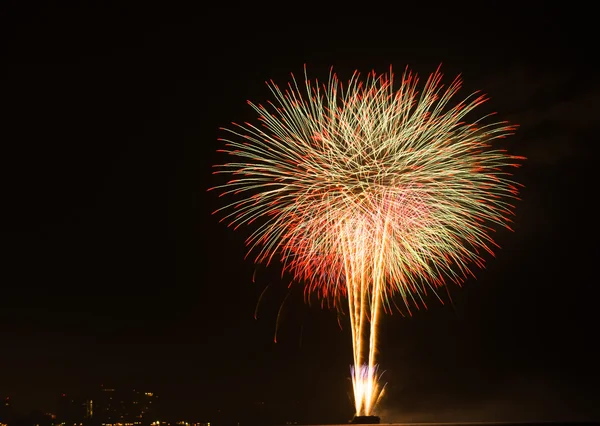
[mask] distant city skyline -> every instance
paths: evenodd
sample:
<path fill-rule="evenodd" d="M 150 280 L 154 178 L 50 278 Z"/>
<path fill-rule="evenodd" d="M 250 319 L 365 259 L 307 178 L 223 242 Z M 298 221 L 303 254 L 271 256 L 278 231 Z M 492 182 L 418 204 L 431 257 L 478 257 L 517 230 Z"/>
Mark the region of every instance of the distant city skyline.
<path fill-rule="evenodd" d="M 47 426 L 164 426 L 172 425 L 187 426 L 210 426 L 210 422 L 205 420 L 201 422 L 197 419 L 169 419 L 160 413 L 159 404 L 159 397 L 154 391 L 123 388 L 107 387 L 101 384 L 95 390 L 76 393 L 63 393 L 56 395 L 56 400 L 53 405 L 54 409 L 50 411 L 34 409 L 29 412 L 20 412 L 13 407 L 13 399 L 9 396 L 2 397 L 2 405 L 0 409 L 0 426 L 27 423 L 28 419 L 36 419 L 32 426 L 36 424 Z M 200 412 L 197 417 L 203 417 Z"/>
<path fill-rule="evenodd" d="M 261 401 L 249 405 L 243 415 L 237 415 L 226 407 L 209 411 L 198 408 L 196 415 L 174 415 L 161 412 L 159 395 L 149 389 L 141 390 L 124 387 L 118 388 L 101 384 L 90 390 L 57 394 L 53 401 L 48 401 L 47 406 L 52 406 L 50 410 L 35 409 L 26 411 L 15 410 L 12 404 L 14 400 L 9 396 L 2 397 L 3 404 L 0 408 L 0 426 L 212 426 L 226 425 L 233 426 L 262 426 L 278 424 L 297 424 L 298 420 L 292 417 L 270 412 L 269 405 Z"/>

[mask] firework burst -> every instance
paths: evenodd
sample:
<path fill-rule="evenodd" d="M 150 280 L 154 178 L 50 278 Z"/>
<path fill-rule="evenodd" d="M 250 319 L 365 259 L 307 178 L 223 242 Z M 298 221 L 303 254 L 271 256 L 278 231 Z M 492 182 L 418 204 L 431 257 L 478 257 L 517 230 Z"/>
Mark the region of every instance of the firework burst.
<path fill-rule="evenodd" d="M 257 262 L 268 264 L 277 257 L 295 279 L 305 284 L 306 291 L 332 301 L 340 309 L 347 307 L 351 325 L 354 363 L 351 373 L 357 415 L 371 415 L 381 394 L 376 359 L 378 321 L 382 311 L 388 309 L 393 298 L 398 297 L 408 310 L 424 304 L 423 296 L 448 282 L 462 283 L 474 266 L 482 268 L 485 252 L 492 253 L 496 246 L 491 236 L 494 226 L 509 227 L 513 206 L 509 201 L 517 197 L 518 185 L 511 180 L 508 168 L 518 166 L 522 158 L 492 146 L 493 142 L 514 132 L 516 127 L 505 122 L 484 123 L 488 117 L 469 120 L 472 111 L 487 100 L 484 95 L 474 94 L 456 103 L 450 103 L 462 84 L 458 77 L 446 88 L 439 70 L 431 74 L 420 92 L 417 77 L 407 69 L 398 82 L 391 71 L 378 76 L 374 71 L 363 79 L 357 71 L 344 87 L 332 71 L 326 84 L 311 82 L 305 74 L 304 84 L 300 86 L 294 76 L 284 91 L 272 81 L 267 83 L 275 99 L 266 106 L 249 103 L 259 116 L 259 123 L 233 124 L 223 150 L 235 159 L 218 167 L 217 173 L 229 174 L 231 179 L 219 188 L 223 195 L 235 195 L 236 201 L 222 207 L 223 220 L 235 227 L 256 222 L 256 228 L 247 241 L 249 252 L 255 253 Z"/>

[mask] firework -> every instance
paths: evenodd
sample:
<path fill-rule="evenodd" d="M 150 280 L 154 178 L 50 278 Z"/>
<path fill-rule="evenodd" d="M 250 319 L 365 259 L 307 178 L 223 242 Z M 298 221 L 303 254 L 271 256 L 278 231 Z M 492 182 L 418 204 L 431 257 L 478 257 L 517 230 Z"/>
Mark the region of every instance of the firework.
<path fill-rule="evenodd" d="M 485 123 L 487 116 L 471 119 L 473 111 L 487 99 L 476 93 L 456 103 L 450 103 L 462 84 L 458 77 L 446 88 L 439 70 L 429 76 L 420 92 L 417 76 L 407 69 L 397 82 L 391 70 L 381 76 L 372 71 L 363 80 L 357 71 L 344 87 L 332 71 L 326 83 L 310 82 L 305 69 L 303 86 L 293 76 L 284 91 L 272 81 L 267 83 L 275 99 L 266 106 L 249 103 L 259 116 L 257 123 L 234 124 L 228 131 L 223 151 L 233 157 L 232 161 L 218 166 L 216 173 L 230 174 L 230 180 L 219 188 L 223 195 L 235 195 L 234 201 L 218 210 L 232 227 L 254 223 L 256 227 L 247 240 L 249 252 L 255 254 L 257 262 L 268 264 L 278 258 L 297 281 L 304 283 L 306 291 L 333 302 L 334 306 L 348 312 L 351 327 L 353 354 L 352 376 L 356 415 L 371 415 L 382 392 L 376 360 L 378 323 L 381 315 L 397 297 L 408 310 L 424 304 L 424 295 L 449 282 L 461 284 L 474 267 L 483 267 L 485 252 L 492 253 L 496 246 L 491 236 L 492 229 L 499 226 L 509 227 L 514 208 L 510 201 L 517 197 L 518 185 L 511 180 L 508 168 L 519 165 L 522 158 L 492 146 L 493 142 L 514 132 L 515 126 L 505 122 Z"/>

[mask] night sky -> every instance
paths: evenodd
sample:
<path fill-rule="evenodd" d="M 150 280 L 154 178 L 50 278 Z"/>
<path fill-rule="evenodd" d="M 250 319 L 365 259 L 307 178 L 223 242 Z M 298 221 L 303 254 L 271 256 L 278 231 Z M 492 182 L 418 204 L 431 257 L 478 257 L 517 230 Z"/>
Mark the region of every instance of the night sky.
<path fill-rule="evenodd" d="M 591 12 L 565 3 L 552 7 L 531 1 L 525 10 L 518 2 L 490 2 L 475 8 L 425 5 L 402 8 L 377 2 L 328 10 L 299 3 L 269 8 L 256 6 L 167 9 L 117 6 L 122 2 L 64 2 L 62 7 L 23 2 L 23 6 L 2 11 L 1 155 L 3 213 L 0 318 L 0 396 L 9 395 L 20 410 L 52 410 L 59 392 L 79 393 L 100 385 L 151 390 L 159 394 L 165 415 L 209 420 L 218 409 L 238 417 L 264 403 L 272 411 L 300 421 L 343 421 L 353 416 L 349 393 L 350 336 L 347 323 L 330 310 L 304 304 L 301 285 L 289 289 L 277 266 L 266 270 L 244 259 L 246 229 L 235 233 L 210 213 L 223 204 L 208 188 L 219 183 L 210 166 L 225 159 L 217 153 L 220 126 L 256 119 L 246 100 L 263 101 L 268 97 L 265 79 L 287 84 L 290 72 L 301 74 L 306 63 L 311 77 L 326 78 L 331 64 L 344 80 L 355 70 L 386 72 L 391 64 L 399 74 L 407 65 L 424 76 L 440 65 L 448 80 L 462 72 L 466 94 L 479 88 L 491 96 L 487 109 L 521 126 L 516 135 L 504 143 L 511 152 L 529 158 L 515 178 L 524 184 L 513 232 L 498 230 L 496 239 L 502 248 L 464 288 L 450 287 L 453 304 L 432 303 L 409 319 L 393 314 L 382 321 L 381 362 L 389 386 L 382 413 L 389 420 L 454 420 L 583 419 L 600 417 L 598 326 L 597 116 L 600 94 Z M 282 301 L 277 344 L 273 341 L 276 320 Z M 267 287 L 255 321 L 254 314 L 260 294 Z"/>

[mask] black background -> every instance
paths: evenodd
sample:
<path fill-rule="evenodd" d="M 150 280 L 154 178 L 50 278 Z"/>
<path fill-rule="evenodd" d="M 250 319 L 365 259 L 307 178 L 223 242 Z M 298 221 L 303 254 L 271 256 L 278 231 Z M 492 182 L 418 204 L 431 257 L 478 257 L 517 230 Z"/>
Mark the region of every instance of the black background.
<path fill-rule="evenodd" d="M 303 421 L 344 421 L 352 415 L 349 392 L 350 337 L 346 325 L 340 330 L 335 312 L 304 304 L 299 286 L 289 294 L 277 268 L 257 268 L 245 258 L 244 231 L 234 233 L 210 213 L 223 204 L 208 188 L 218 183 L 211 166 L 224 159 L 217 154 L 219 127 L 255 118 L 245 100 L 263 101 L 268 95 L 264 80 L 287 83 L 290 71 L 300 76 L 306 63 L 312 77 L 326 78 L 330 65 L 345 79 L 355 70 L 386 72 L 391 63 L 398 73 L 407 65 L 424 76 L 440 65 L 449 79 L 462 72 L 466 91 L 481 89 L 492 97 L 488 106 L 522 127 L 506 144 L 511 151 L 529 158 L 515 177 L 524 184 L 513 233 L 501 231 L 496 237 L 502 248 L 464 289 L 451 288 L 454 304 L 436 304 L 408 319 L 393 314 L 382 322 L 381 362 L 390 385 L 381 412 L 389 421 L 454 420 L 588 419 L 598 415 L 597 225 L 596 128 L 599 92 L 590 12 L 574 3 L 551 7 L 538 2 L 403 6 L 390 2 L 326 8 L 309 4 L 184 7 L 155 7 L 114 2 L 67 2 L 56 5 L 30 3 L 7 7 L 2 14 L 2 154 L 3 244 L 0 322 L 0 395 L 9 395 L 17 408 L 52 410 L 59 392 L 82 393 L 101 384 L 151 389 L 159 394 L 165 416 L 212 419 L 218 410 L 238 420 L 253 410 L 269 410 L 281 418 Z M 273 342 L 277 314 L 284 299 L 277 343 Z M 258 298 L 267 285 L 257 321 L 253 318 Z"/>

